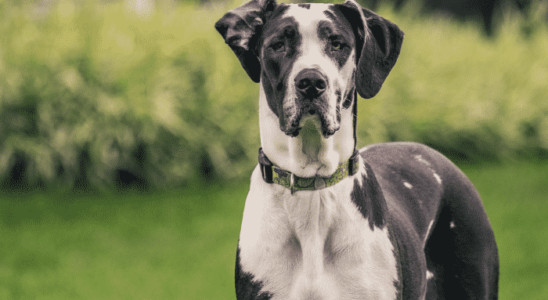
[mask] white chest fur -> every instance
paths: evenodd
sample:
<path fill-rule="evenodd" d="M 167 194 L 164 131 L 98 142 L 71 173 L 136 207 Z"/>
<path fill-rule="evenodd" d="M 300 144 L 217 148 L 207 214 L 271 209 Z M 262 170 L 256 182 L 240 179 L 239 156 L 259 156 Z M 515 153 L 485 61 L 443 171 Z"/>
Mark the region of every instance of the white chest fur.
<path fill-rule="evenodd" d="M 350 177 L 331 187 L 316 191 L 299 191 L 292 196 L 287 188 L 274 184 L 268 184 L 263 181 L 260 170 L 256 168 L 252 176 L 251 188 L 246 200 L 239 243 L 241 270 L 252 274 L 255 280 L 262 282 L 263 292 L 268 292 L 273 295 L 272 300 L 396 299 L 397 293 L 394 282 L 398 280 L 396 261 L 387 228 L 371 230 L 369 223 L 358 210 L 351 198 L 351 193 L 354 187 L 354 177 Z M 354 176 L 362 176 L 360 171 Z"/>

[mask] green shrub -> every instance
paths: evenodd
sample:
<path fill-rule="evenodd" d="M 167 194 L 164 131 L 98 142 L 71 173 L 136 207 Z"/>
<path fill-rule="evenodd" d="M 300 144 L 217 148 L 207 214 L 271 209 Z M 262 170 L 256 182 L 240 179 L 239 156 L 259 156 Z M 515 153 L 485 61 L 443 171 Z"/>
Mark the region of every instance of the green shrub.
<path fill-rule="evenodd" d="M 121 3 L 86 2 L 79 4 L 66 1 L 48 7 L 46 12 L 37 12 L 35 6 L 1 6 L 0 98 L 0 176 L 5 186 L 50 185 L 65 187 L 79 186 L 110 187 L 116 183 L 160 187 L 177 185 L 199 175 L 215 174 L 224 178 L 239 176 L 255 155 L 257 134 L 248 127 L 256 121 L 256 108 L 241 103 L 252 103 L 258 90 L 249 84 L 230 53 L 223 51 L 224 44 L 214 31 L 213 22 L 221 12 L 198 8 L 191 4 L 158 7 L 148 15 L 138 16 Z"/>
<path fill-rule="evenodd" d="M 462 24 L 439 18 L 432 17 L 417 22 L 414 14 L 408 15 L 404 13 L 396 15 L 387 10 L 380 13 L 391 19 L 402 28 L 406 35 L 399 60 L 380 93 L 376 98 L 361 103 L 359 130 L 366 143 L 390 140 L 413 140 L 429 144 L 453 157 L 471 161 L 546 156 L 548 152 L 548 69 L 548 34 L 545 23 L 540 23 L 536 31 L 527 38 L 521 35 L 521 20 L 516 16 L 508 15 L 498 36 L 491 40 L 485 38 L 478 28 L 470 24 Z M 548 9 L 538 3 L 537 9 Z"/>
<path fill-rule="evenodd" d="M 238 61 L 213 28 L 213 23 L 227 11 L 241 3 L 215 4 L 201 7 L 191 3 L 158 2 L 150 12 L 136 12 L 122 2 L 66 1 L 16 5 L 0 0 L 0 182 L 6 187 L 111 188 L 117 186 L 129 186 L 159 188 L 177 186 L 198 178 L 222 178 L 247 177 L 256 160 L 259 143 L 257 109 L 258 85 L 249 80 Z M 453 157 L 472 161 L 545 156 L 548 151 L 548 56 L 548 33 L 543 22 L 527 22 L 536 26 L 526 38 L 521 36 L 517 17 L 508 17 L 499 36 L 491 40 L 484 38 L 478 28 L 432 17 L 426 18 L 408 8 L 397 14 L 382 7 L 380 13 L 401 26 L 406 35 L 400 59 L 377 98 L 359 101 L 358 135 L 360 145 L 393 140 L 412 140 L 426 143 Z M 547 9 L 538 2 L 536 10 Z"/>

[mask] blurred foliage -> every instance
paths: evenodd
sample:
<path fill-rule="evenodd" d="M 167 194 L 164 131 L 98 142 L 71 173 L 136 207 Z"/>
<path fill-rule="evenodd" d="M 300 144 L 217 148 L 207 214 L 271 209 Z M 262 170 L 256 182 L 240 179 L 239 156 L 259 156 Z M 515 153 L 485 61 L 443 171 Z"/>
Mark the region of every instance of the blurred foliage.
<path fill-rule="evenodd" d="M 380 93 L 373 100 L 362 101 L 359 116 L 358 135 L 367 143 L 391 140 L 413 140 L 427 144 L 444 153 L 453 159 L 469 162 L 518 158 L 548 158 L 548 61 L 548 33 L 546 23 L 539 21 L 528 36 L 521 34 L 524 24 L 533 24 L 532 19 L 522 20 L 519 15 L 506 14 L 500 34 L 491 39 L 486 38 L 477 27 L 470 23 L 457 23 L 438 17 L 433 17 L 417 22 L 411 7 L 407 7 L 407 14 L 394 15 L 388 10 L 379 13 L 401 26 L 406 35 L 399 60 Z M 540 17 L 544 16 L 548 8 L 548 3 L 538 2 L 534 7 Z"/>
<path fill-rule="evenodd" d="M 213 23 L 221 13 L 220 9 L 202 9 L 190 4 L 156 6 L 152 11 L 138 13 L 122 2 L 107 3 L 87 1 L 81 2 L 62 1 L 47 7 L 32 5 L 12 6 L 0 1 L 0 35 L 2 40 L 0 48 L 0 178 L 5 186 L 46 186 L 96 188 L 109 188 L 116 184 L 143 187 L 163 187 L 177 185 L 198 175 L 216 174 L 225 178 L 239 176 L 255 155 L 257 134 L 248 127 L 257 123 L 255 108 L 242 103 L 253 103 L 259 90 L 249 83 L 245 75 L 214 31 Z"/>
<path fill-rule="evenodd" d="M 54 187 L 59 188 L 107 189 L 115 187 L 160 188 L 177 186 L 198 178 L 222 178 L 247 177 L 256 160 L 259 137 L 257 109 L 258 85 L 249 80 L 236 58 L 213 28 L 214 21 L 241 2 L 198 5 L 190 2 L 157 1 L 149 7 L 131 6 L 131 2 L 71 1 L 28 2 L 15 5 L 10 1 L 0 0 L 0 182 L 4 188 Z M 540 16 L 546 15 L 547 5 L 539 0 L 532 8 L 539 20 L 506 14 L 498 36 L 487 40 L 476 25 L 458 23 L 437 17 L 423 17 L 411 2 L 397 13 L 386 7 L 379 7 L 379 13 L 399 25 L 406 34 L 401 56 L 379 95 L 371 100 L 359 100 L 358 144 L 398 140 L 411 140 L 426 143 L 456 159 L 474 162 L 487 159 L 498 160 L 520 157 L 546 157 L 548 152 L 548 31 Z M 521 34 L 524 23 L 531 29 L 526 36 Z"/>

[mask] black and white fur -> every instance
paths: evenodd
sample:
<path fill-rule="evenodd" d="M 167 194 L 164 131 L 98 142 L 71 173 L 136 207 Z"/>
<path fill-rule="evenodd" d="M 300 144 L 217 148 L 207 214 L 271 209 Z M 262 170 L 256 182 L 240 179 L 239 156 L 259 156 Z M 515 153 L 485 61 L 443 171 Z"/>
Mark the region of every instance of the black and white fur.
<path fill-rule="evenodd" d="M 244 211 L 236 264 L 236 291 L 238 300 L 334 300 L 367 299 L 496 299 L 498 288 L 498 256 L 494 235 L 477 192 L 464 174 L 442 155 L 423 145 L 412 143 L 384 143 L 360 149 L 359 172 L 334 185 L 320 190 L 291 192 L 289 188 L 264 182 L 258 166 L 253 173 Z M 397 60 L 403 40 L 403 33 L 396 25 L 350 0 L 342 4 L 278 4 L 273 0 L 253 0 L 227 13 L 215 26 L 238 58 L 252 80 L 260 83 L 259 107 L 261 144 L 264 152 L 273 164 L 300 177 L 328 177 L 355 152 L 357 93 L 365 99 L 375 96 Z"/>

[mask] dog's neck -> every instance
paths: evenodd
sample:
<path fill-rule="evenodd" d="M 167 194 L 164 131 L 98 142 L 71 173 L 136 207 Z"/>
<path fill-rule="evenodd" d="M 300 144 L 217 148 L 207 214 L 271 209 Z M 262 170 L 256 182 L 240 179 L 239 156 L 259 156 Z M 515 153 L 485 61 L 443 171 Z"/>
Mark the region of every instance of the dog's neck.
<path fill-rule="evenodd" d="M 354 152 L 355 142 L 354 138 L 353 109 L 341 109 L 341 127 L 335 134 L 326 139 L 320 134 L 318 124 L 319 120 L 314 115 L 303 118 L 303 127 L 298 136 L 290 137 L 280 130 L 279 119 L 268 106 L 266 96 L 261 83 L 259 105 L 259 113 L 261 145 L 265 154 L 273 164 L 300 177 L 312 177 L 316 176 L 327 177 L 332 175 L 340 164 L 348 160 Z"/>

